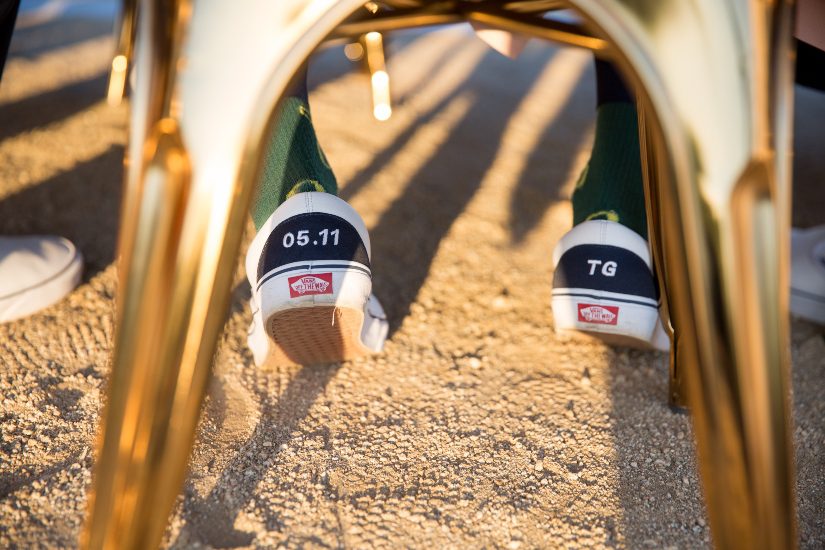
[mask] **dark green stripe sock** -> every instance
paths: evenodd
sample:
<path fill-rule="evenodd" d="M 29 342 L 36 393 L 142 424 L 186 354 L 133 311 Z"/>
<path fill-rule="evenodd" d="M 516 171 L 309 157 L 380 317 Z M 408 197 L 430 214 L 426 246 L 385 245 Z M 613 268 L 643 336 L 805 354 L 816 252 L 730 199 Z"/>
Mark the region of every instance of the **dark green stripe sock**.
<path fill-rule="evenodd" d="M 574 225 L 593 219 L 604 219 L 620 223 L 647 239 L 647 226 L 640 154 L 637 114 L 633 102 L 611 102 L 598 106 L 594 146 L 590 160 L 580 178 L 572 197 Z"/>
<path fill-rule="evenodd" d="M 279 205 L 297 192 L 320 191 L 337 195 L 337 182 L 317 139 L 305 93 L 286 97 L 281 105 L 268 143 L 263 172 L 257 196 L 250 212 L 258 231 Z"/>

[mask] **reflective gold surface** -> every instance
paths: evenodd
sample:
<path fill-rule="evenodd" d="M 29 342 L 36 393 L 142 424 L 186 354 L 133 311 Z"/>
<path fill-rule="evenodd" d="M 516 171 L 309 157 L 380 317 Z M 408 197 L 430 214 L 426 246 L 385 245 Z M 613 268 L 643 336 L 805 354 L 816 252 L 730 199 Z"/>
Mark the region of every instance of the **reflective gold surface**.
<path fill-rule="evenodd" d="M 390 79 L 385 65 L 384 44 L 383 37 L 380 32 L 372 31 L 364 35 L 362 39 L 368 68 L 370 75 L 373 109 L 373 114 L 376 119 L 382 121 L 388 120 L 392 113 L 390 89 Z"/>
<path fill-rule="evenodd" d="M 217 338 L 222 328 L 243 220 L 262 157 L 260 148 L 278 98 L 313 49 L 344 21 L 351 33 L 471 19 L 488 25 L 602 51 L 616 61 L 638 88 L 654 253 L 676 336 L 673 391 L 677 400 L 685 396 L 694 417 L 698 454 L 714 541 L 721 548 L 789 548 L 796 544 L 788 387 L 787 256 L 789 188 L 790 60 L 790 5 L 779 2 L 696 0 L 570 0 L 588 22 L 585 28 L 548 22 L 526 2 L 420 2 L 412 0 L 378 3 L 379 10 L 362 10 L 360 0 L 240 0 L 225 2 L 145 1 L 140 4 L 134 59 L 136 71 L 120 244 L 120 280 L 115 353 L 83 547 L 142 548 L 157 546 L 182 482 Z M 557 2 L 535 2 L 536 10 L 557 7 Z"/>
<path fill-rule="evenodd" d="M 788 548 L 796 545 L 792 450 L 788 398 L 787 260 L 789 171 L 787 167 L 790 100 L 789 59 L 789 6 L 784 4 L 687 2 L 658 4 L 655 10 L 629 2 L 621 10 L 602 2 L 576 2 L 615 44 L 616 59 L 628 72 L 641 92 L 648 181 L 655 225 L 654 250 L 665 286 L 666 301 L 676 333 L 673 393 L 686 400 L 693 416 L 700 468 L 714 543 L 721 548 Z"/>
<path fill-rule="evenodd" d="M 115 30 L 116 36 L 116 49 L 111 66 L 107 94 L 107 102 L 113 106 L 119 105 L 125 94 L 126 84 L 128 77 L 129 63 L 133 55 L 133 48 L 135 37 L 136 24 L 137 0 L 123 0 Z"/>
<path fill-rule="evenodd" d="M 715 541 L 719 547 L 788 547 L 796 544 L 791 436 L 788 401 L 787 247 L 789 222 L 790 48 L 790 5 L 759 3 L 644 3 L 572 2 L 601 33 L 610 37 L 616 48 L 606 53 L 623 67 L 639 91 L 648 188 L 654 253 L 663 283 L 665 308 L 677 328 L 671 364 L 671 401 L 678 406 L 689 405 L 693 411 L 701 469 Z"/>

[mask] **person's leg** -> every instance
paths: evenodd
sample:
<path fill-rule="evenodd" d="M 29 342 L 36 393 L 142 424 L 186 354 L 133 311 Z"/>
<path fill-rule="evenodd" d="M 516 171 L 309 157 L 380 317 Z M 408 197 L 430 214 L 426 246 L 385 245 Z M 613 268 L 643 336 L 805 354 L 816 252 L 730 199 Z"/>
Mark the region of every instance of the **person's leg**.
<path fill-rule="evenodd" d="M 317 138 L 311 118 L 304 73 L 282 102 L 268 142 L 262 177 L 251 214 L 258 232 L 247 253 L 246 268 L 252 291 L 253 323 L 247 340 L 258 365 L 270 358 L 273 362 L 308 364 L 334 362 L 381 350 L 388 331 L 388 324 L 382 308 L 371 292 L 370 250 L 369 237 L 363 220 L 347 203 L 337 197 L 337 182 Z"/>
<path fill-rule="evenodd" d="M 669 345 L 658 318 L 658 294 L 646 238 L 647 231 L 637 118 L 633 95 L 614 68 L 606 62 L 596 60 L 598 98 L 595 138 L 590 160 L 578 182 L 572 198 L 574 226 L 559 242 L 554 250 L 553 309 L 556 330 L 588 332 L 616 344 L 664 349 Z"/>
<path fill-rule="evenodd" d="M 276 121 L 269 138 L 263 172 L 257 196 L 251 209 L 251 213 L 256 229 L 260 229 L 276 208 L 289 198 L 300 192 L 324 192 L 337 195 L 337 181 L 322 150 L 313 125 L 309 105 L 305 69 L 282 101 Z"/>
<path fill-rule="evenodd" d="M 574 219 L 572 224 L 577 225 L 585 221 L 601 219 L 617 222 L 631 229 L 643 237 L 647 234 L 637 117 L 635 99 L 621 77 L 610 63 L 597 59 L 595 63 L 597 79 L 597 108 L 595 138 L 590 160 L 580 177 L 572 198 Z"/>
<path fill-rule="evenodd" d="M 64 238 L 53 236 L 0 236 L 0 322 L 7 322 L 28 316 L 60 300 L 79 284 L 82 271 L 82 257 L 73 244 Z M 3 71 L 19 6 L 19 0 L 0 3 L 0 78 Z"/>

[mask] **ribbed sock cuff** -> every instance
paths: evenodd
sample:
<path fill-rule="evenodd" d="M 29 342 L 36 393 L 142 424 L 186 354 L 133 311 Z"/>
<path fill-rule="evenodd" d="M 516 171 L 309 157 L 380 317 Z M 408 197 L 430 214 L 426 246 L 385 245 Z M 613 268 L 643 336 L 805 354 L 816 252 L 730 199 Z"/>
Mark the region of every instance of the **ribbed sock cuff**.
<path fill-rule="evenodd" d="M 597 111 L 596 134 L 591 158 L 580 178 L 572 197 L 575 225 L 591 219 L 604 219 L 620 223 L 646 238 L 647 227 L 636 108 L 631 102 L 603 103 Z"/>
<path fill-rule="evenodd" d="M 271 135 L 268 142 L 263 171 L 256 198 L 251 209 L 251 214 L 257 230 L 260 228 L 280 204 L 295 193 L 309 191 L 322 191 L 337 195 L 337 182 L 318 141 L 307 104 L 299 97 L 293 96 L 285 99 L 281 106 Z"/>

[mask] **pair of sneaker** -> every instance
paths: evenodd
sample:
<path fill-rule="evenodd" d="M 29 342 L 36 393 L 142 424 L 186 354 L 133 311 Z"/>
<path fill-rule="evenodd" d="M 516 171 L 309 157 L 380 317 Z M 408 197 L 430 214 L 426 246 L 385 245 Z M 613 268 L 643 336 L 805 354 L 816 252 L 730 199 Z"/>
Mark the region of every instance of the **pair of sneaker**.
<path fill-rule="evenodd" d="M 246 256 L 246 271 L 252 289 L 251 306 L 254 318 L 247 336 L 256 364 L 263 364 L 268 358 L 277 363 L 317 364 L 341 361 L 381 351 L 388 333 L 388 323 L 382 306 L 372 293 L 370 241 L 364 222 L 351 206 L 333 195 L 317 192 L 306 192 L 295 195 L 279 206 L 258 232 Z M 646 240 L 618 223 L 598 220 L 579 224 L 561 239 L 554 252 L 555 270 L 552 305 L 557 330 L 587 331 L 613 343 L 646 348 L 668 349 L 669 343 L 659 320 L 659 300 Z"/>
<path fill-rule="evenodd" d="M 248 342 L 259 365 L 272 352 L 278 361 L 305 364 L 331 362 L 381 351 L 389 327 L 381 303 L 371 294 L 370 245 L 367 230 L 359 215 L 345 201 L 324 193 L 301 193 L 290 199 L 278 208 L 255 238 L 246 258 L 247 273 L 253 289 L 252 304 L 254 315 Z M 665 350 L 669 344 L 658 317 L 659 301 L 646 240 L 618 223 L 600 220 L 581 223 L 565 235 L 556 246 L 553 259 L 555 268 L 552 304 L 557 329 L 589 332 L 614 343 Z M 67 239 L 49 236 L 0 237 L 0 323 L 30 315 L 62 298 L 78 284 L 82 270 L 82 255 Z M 792 231 L 791 312 L 805 319 L 825 325 L 825 226 Z"/>

